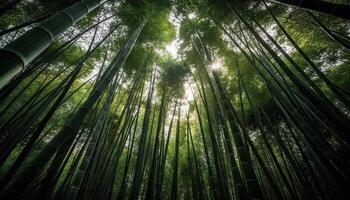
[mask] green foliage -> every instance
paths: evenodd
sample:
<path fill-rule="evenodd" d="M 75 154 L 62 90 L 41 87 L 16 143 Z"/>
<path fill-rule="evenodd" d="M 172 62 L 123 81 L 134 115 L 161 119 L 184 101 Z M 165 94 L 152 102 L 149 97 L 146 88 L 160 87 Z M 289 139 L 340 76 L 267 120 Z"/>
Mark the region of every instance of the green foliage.
<path fill-rule="evenodd" d="M 172 60 L 169 60 L 162 64 L 160 87 L 165 87 L 166 90 L 170 96 L 174 97 L 179 98 L 183 97 L 184 93 L 184 87 L 183 85 L 185 81 L 188 76 L 190 71 L 189 67 L 184 64 L 178 63 Z"/>

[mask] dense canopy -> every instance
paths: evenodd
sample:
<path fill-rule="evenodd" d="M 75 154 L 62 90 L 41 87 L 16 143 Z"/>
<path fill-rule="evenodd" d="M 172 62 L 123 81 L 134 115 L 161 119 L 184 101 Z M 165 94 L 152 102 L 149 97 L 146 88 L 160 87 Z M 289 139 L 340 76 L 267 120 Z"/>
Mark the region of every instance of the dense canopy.
<path fill-rule="evenodd" d="M 217 199 L 252 199 L 319 199 L 350 199 L 350 65 L 350 2 L 346 0 L 81 0 L 0 0 L 0 199 L 147 199 Z"/>

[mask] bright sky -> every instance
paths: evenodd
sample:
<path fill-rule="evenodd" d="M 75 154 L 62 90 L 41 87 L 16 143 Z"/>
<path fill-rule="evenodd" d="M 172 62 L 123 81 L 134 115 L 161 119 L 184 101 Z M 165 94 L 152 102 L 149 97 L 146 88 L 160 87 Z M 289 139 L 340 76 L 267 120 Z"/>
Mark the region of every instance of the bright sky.
<path fill-rule="evenodd" d="M 194 13 L 190 13 L 189 15 L 188 13 L 188 18 L 191 20 L 195 18 L 196 18 L 196 14 Z"/>
<path fill-rule="evenodd" d="M 221 60 L 219 59 L 217 59 L 213 61 L 209 66 L 210 69 L 214 71 L 221 71 L 223 68 L 223 64 Z"/>
<path fill-rule="evenodd" d="M 177 58 L 178 56 L 178 52 L 179 46 L 180 44 L 178 40 L 177 39 L 173 41 L 173 42 L 166 46 L 166 49 L 170 55 L 174 58 Z"/>
<path fill-rule="evenodd" d="M 166 49 L 171 56 L 176 59 L 178 56 L 178 51 L 180 47 L 180 43 L 181 43 L 179 36 L 179 30 L 181 21 L 175 17 L 174 11 L 173 13 L 172 11 L 169 17 L 169 21 L 174 25 L 175 25 L 176 29 L 176 39 L 172 42 L 166 46 Z M 192 13 L 188 14 L 188 16 L 189 19 L 193 19 L 197 16 L 196 15 L 195 13 Z"/>
<path fill-rule="evenodd" d="M 178 50 L 180 47 L 180 40 L 179 36 L 180 20 L 176 18 L 174 12 L 171 12 L 169 17 L 169 21 L 175 26 L 176 30 L 176 39 L 166 46 L 166 49 L 169 54 L 174 58 L 178 58 Z"/>
<path fill-rule="evenodd" d="M 187 80 L 184 84 L 184 92 L 185 92 L 184 96 L 182 100 L 181 113 L 185 116 L 189 110 L 190 104 L 188 103 L 194 100 L 194 94 L 192 92 L 190 84 Z"/>

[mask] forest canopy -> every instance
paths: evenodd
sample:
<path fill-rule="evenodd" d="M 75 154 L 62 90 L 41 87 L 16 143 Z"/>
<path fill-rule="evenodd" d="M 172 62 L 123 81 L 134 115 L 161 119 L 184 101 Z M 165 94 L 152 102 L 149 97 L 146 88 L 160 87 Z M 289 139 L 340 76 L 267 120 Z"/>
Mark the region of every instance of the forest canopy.
<path fill-rule="evenodd" d="M 350 2 L 346 0 L 81 0 L 0 0 L 0 199 L 8 200 L 23 199 L 172 199 L 234 199 L 238 200 L 255 199 L 320 199 L 349 199 L 350 168 Z"/>

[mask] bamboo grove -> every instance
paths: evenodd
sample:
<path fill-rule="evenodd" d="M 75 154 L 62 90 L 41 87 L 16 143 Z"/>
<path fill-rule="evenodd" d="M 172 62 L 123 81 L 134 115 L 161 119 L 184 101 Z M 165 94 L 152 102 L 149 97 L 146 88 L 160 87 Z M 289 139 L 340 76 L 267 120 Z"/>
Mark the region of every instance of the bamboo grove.
<path fill-rule="evenodd" d="M 239 200 L 252 199 L 348 199 L 350 180 L 350 69 L 350 3 L 345 1 L 301 0 L 87 0 L 78 1 L 2 0 L 0 7 L 0 199 L 147 199 L 235 199 Z"/>

